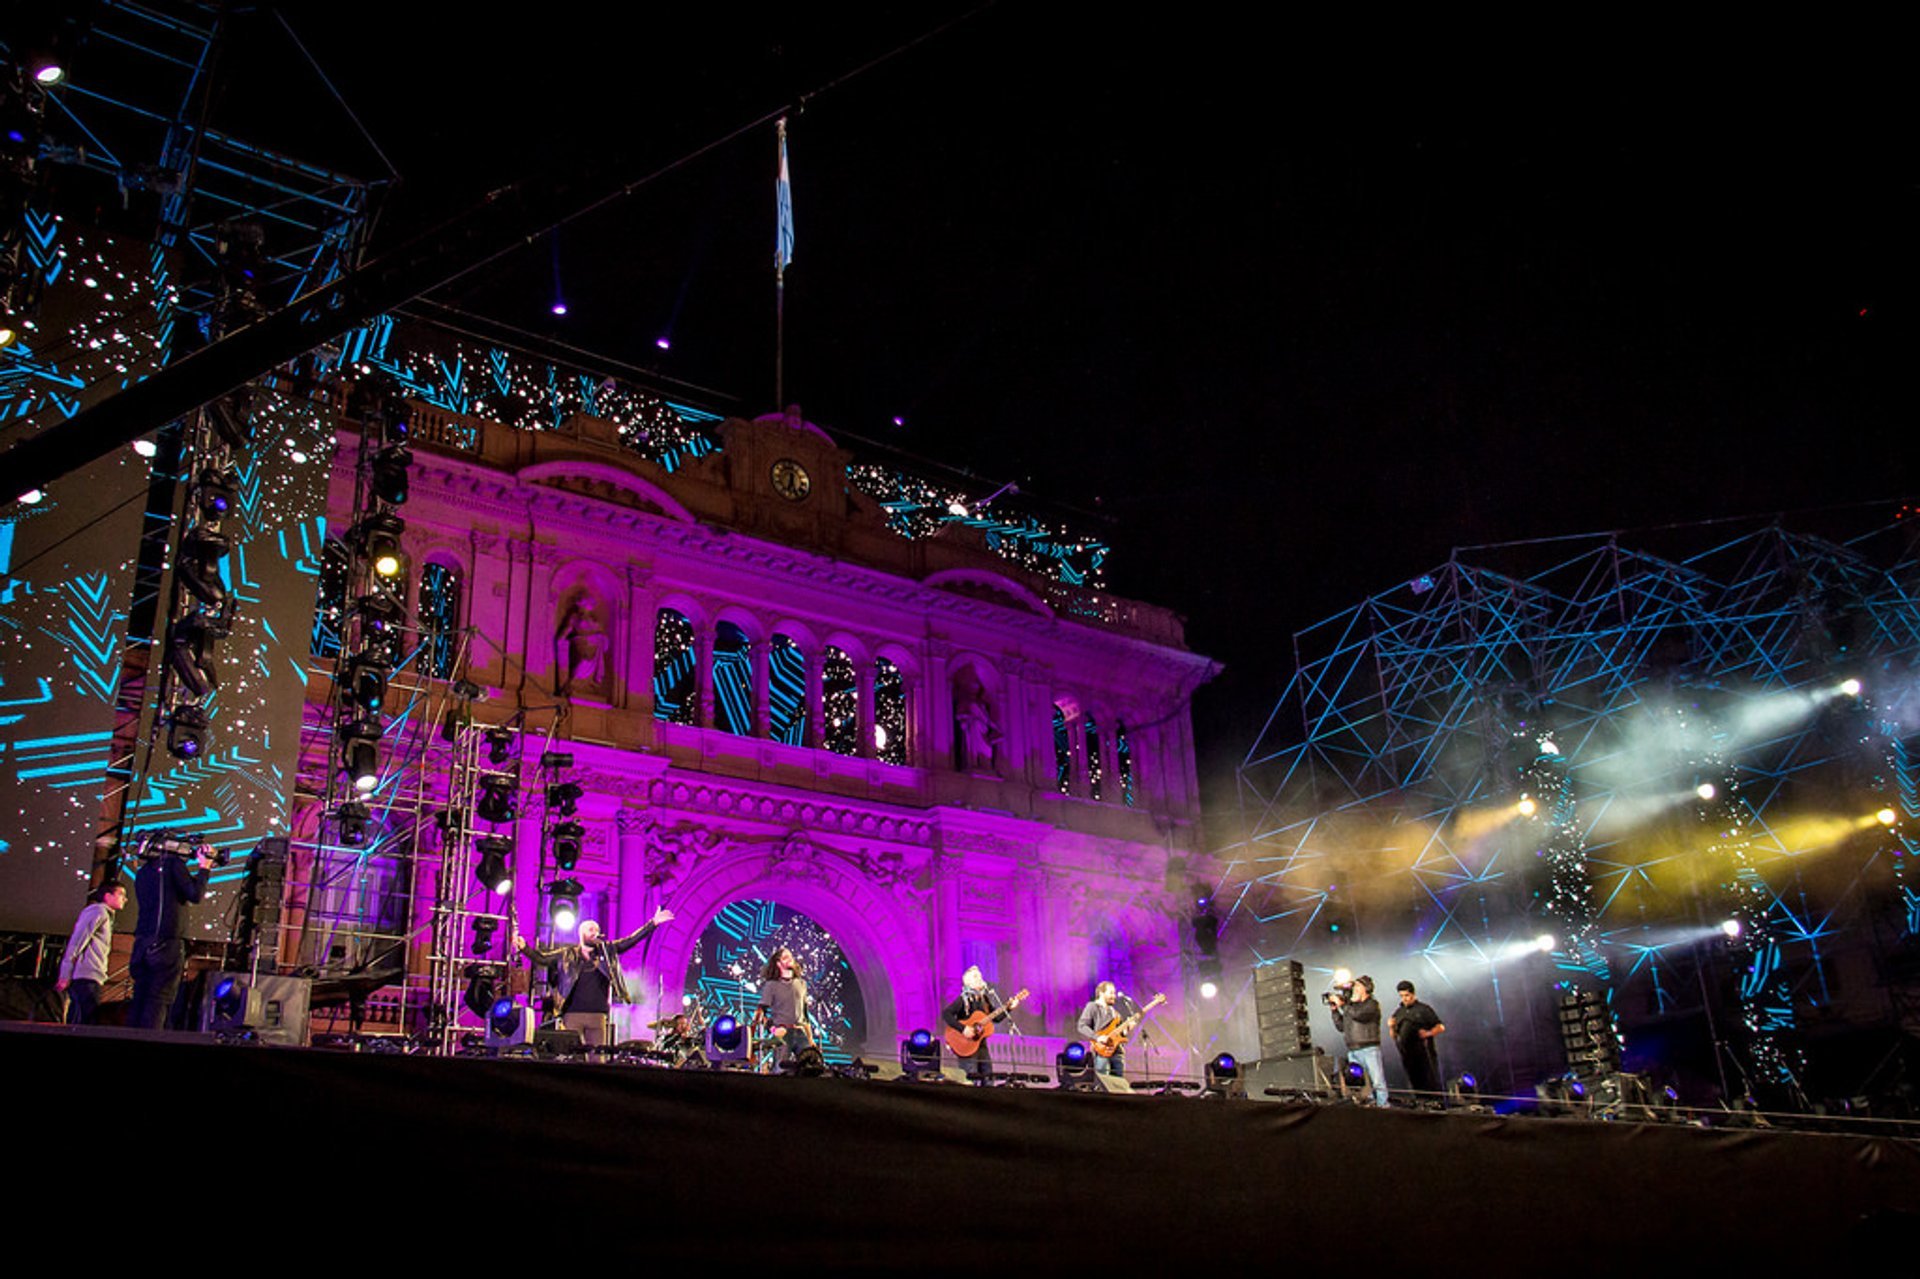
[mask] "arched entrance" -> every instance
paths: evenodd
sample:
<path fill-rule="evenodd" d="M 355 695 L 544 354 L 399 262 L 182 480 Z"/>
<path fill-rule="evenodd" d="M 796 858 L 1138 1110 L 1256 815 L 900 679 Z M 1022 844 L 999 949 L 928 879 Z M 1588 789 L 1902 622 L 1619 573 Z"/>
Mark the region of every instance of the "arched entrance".
<path fill-rule="evenodd" d="M 698 936 L 683 988 L 701 997 L 710 1017 L 724 1012 L 745 1019 L 753 1014 L 766 963 L 782 947 L 792 950 L 805 977 L 809 996 L 809 1019 L 816 1041 L 828 1062 L 849 1061 L 868 1040 L 864 996 L 846 953 L 828 930 L 804 913 L 770 899 L 747 899 L 731 903 L 717 913 Z"/>

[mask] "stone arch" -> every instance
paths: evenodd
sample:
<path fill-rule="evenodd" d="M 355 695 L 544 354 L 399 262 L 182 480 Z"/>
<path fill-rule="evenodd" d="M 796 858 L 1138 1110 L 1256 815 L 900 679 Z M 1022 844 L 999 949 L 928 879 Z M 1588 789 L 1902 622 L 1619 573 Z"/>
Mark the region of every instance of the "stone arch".
<path fill-rule="evenodd" d="M 1050 619 L 1055 616 L 1053 609 L 1042 597 L 1026 586 L 1007 576 L 987 570 L 957 568 L 937 572 L 922 580 L 925 586 L 997 604 Z"/>
<path fill-rule="evenodd" d="M 889 1055 L 899 1028 L 934 1027 L 940 1006 L 931 979 L 931 948 L 923 913 L 867 879 L 853 863 L 796 831 L 786 844 L 748 845 L 705 859 L 673 889 L 671 905 L 676 917 L 661 929 L 648 948 L 648 963 L 672 988 L 682 981 L 702 929 L 728 903 L 747 898 L 772 899 L 808 915 L 830 932 L 851 963 L 866 1008 L 869 1036 L 867 1053 Z"/>
<path fill-rule="evenodd" d="M 691 524 L 696 522 L 691 512 L 663 489 L 620 467 L 602 462 L 574 459 L 530 464 L 517 473 L 517 480 L 578 492 L 662 515 L 679 522 Z"/>

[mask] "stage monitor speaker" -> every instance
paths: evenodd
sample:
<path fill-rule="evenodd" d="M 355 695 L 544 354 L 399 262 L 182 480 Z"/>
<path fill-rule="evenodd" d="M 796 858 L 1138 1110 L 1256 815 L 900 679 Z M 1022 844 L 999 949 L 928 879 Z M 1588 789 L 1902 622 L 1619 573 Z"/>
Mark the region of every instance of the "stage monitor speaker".
<path fill-rule="evenodd" d="M 1241 1073 L 1247 1099 L 1272 1102 L 1307 1099 L 1327 1095 L 1331 1090 L 1331 1082 L 1326 1075 L 1324 1056 L 1316 1050 L 1264 1058 L 1241 1065 Z M 1268 1088 L 1279 1089 L 1294 1096 L 1269 1095 Z"/>
<path fill-rule="evenodd" d="M 1094 1078 L 1103 1088 L 1108 1093 L 1132 1095 L 1134 1091 L 1128 1080 L 1123 1077 L 1109 1074 L 1095 1074 Z"/>

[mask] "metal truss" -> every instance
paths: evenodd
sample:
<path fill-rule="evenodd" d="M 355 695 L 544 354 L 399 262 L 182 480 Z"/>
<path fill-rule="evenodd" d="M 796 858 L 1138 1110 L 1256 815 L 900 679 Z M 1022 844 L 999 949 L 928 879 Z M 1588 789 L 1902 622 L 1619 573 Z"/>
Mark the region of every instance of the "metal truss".
<path fill-rule="evenodd" d="M 1297 634 L 1293 677 L 1238 771 L 1244 841 L 1228 849 L 1219 900 L 1256 925 L 1263 957 L 1312 952 L 1363 903 L 1411 932 L 1414 954 L 1488 956 L 1538 929 L 1551 890 L 1537 867 L 1554 859 L 1544 820 L 1519 823 L 1507 816 L 1531 783 L 1547 739 L 1559 758 L 1552 803 L 1576 805 L 1563 824 L 1586 854 L 1592 928 L 1618 982 L 1642 986 L 1656 1008 L 1674 998 L 1661 927 L 1718 918 L 1729 890 L 1689 860 L 1707 813 L 1687 811 L 1687 793 L 1721 757 L 1751 814 L 1741 856 L 1765 882 L 1774 934 L 1807 961 L 1804 979 L 1819 983 L 1822 945 L 1860 911 L 1863 885 L 1912 835 L 1902 827 L 1848 834 L 1846 884 L 1825 873 L 1817 890 L 1799 882 L 1801 859 L 1835 844 L 1835 823 L 1795 820 L 1842 793 L 1890 804 L 1911 770 L 1889 768 L 1890 744 L 1911 731 L 1910 670 L 1920 651 L 1920 566 L 1910 519 L 1851 536 L 1792 531 L 1782 519 L 1662 530 L 1638 540 L 1673 549 L 1661 555 L 1615 534 L 1458 549 L 1442 566 Z M 1831 691 L 1849 675 L 1865 681 L 1866 697 L 1835 697 Z"/>

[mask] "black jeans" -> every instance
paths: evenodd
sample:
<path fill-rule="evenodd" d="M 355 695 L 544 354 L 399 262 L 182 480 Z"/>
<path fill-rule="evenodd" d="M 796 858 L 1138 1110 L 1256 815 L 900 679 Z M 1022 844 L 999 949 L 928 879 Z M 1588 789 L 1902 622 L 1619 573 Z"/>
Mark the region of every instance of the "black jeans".
<path fill-rule="evenodd" d="M 101 983 L 90 979 L 75 979 L 70 981 L 66 992 L 69 1002 L 65 1022 L 70 1025 L 92 1025 L 96 1020 L 100 999 Z"/>
<path fill-rule="evenodd" d="M 141 1029 L 164 1028 L 174 1029 L 172 1022 L 173 1009 L 184 969 L 185 948 L 183 939 L 173 938 L 137 942 L 130 967 L 134 980 L 134 992 L 127 1025 Z"/>

